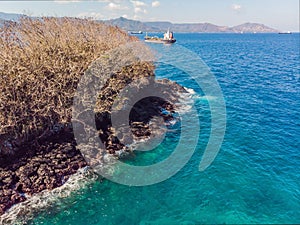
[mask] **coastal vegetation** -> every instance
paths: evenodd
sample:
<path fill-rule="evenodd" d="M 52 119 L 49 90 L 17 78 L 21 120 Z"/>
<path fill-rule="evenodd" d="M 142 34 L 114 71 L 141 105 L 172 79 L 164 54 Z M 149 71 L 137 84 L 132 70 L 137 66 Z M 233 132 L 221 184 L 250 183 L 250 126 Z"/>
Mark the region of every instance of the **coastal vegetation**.
<path fill-rule="evenodd" d="M 1 53 L 0 58 L 0 180 L 0 215 L 6 212 L 11 206 L 24 201 L 34 194 L 46 190 L 51 190 L 64 184 L 80 168 L 87 166 L 87 160 L 83 157 L 75 139 L 72 124 L 72 106 L 79 82 L 86 71 L 93 63 L 104 57 L 110 65 L 114 60 L 107 53 L 127 43 L 137 41 L 137 37 L 132 37 L 118 28 L 100 22 L 71 18 L 34 18 L 23 17 L 17 22 L 6 22 L 0 30 L 1 35 L 0 42 Z M 168 80 L 156 81 L 154 73 L 155 68 L 153 62 L 134 61 L 118 71 L 111 71 L 110 76 L 101 90 L 97 94 L 98 98 L 94 109 L 96 126 L 98 130 L 99 137 L 104 144 L 105 148 L 103 153 L 119 157 L 132 151 L 124 140 L 132 140 L 128 133 L 132 133 L 135 138 L 141 138 L 149 137 L 152 132 L 159 132 L 160 127 L 158 123 L 155 130 L 150 129 L 149 123 L 152 118 L 160 116 L 166 121 L 172 119 L 171 113 L 162 115 L 162 109 L 173 111 L 173 105 L 179 98 L 179 93 L 184 92 L 182 87 Z M 119 141 L 110 121 L 112 107 L 121 90 L 134 81 L 139 82 L 132 94 L 136 93 L 150 82 L 154 82 L 154 86 L 163 90 L 168 90 L 165 97 L 172 102 L 153 97 L 144 99 L 133 106 L 130 116 L 130 126 L 131 132 L 124 132 L 122 137 Z M 130 58 L 136 59 L 135 55 L 131 56 L 124 52 L 117 51 L 118 58 L 126 61 Z M 151 88 L 151 94 L 156 91 Z"/>
<path fill-rule="evenodd" d="M 78 169 L 87 165 L 80 152 L 76 147 L 71 124 L 71 120 L 73 99 L 79 80 L 91 63 L 107 51 L 137 39 L 129 36 L 118 28 L 92 21 L 73 18 L 42 18 L 34 19 L 23 17 L 17 22 L 7 22 L 0 30 L 1 35 L 0 42 L 1 53 L 0 58 L 0 172 L 0 215 L 15 204 L 25 201 L 31 195 L 42 191 L 46 189 L 51 190 L 64 184 L 72 174 L 76 173 Z M 115 89 L 118 83 L 115 78 Z"/>
<path fill-rule="evenodd" d="M 70 122 L 73 96 L 80 78 L 91 63 L 107 50 L 115 48 L 120 45 L 136 39 L 128 35 L 116 27 L 108 26 L 98 22 L 73 18 L 46 18 L 33 19 L 23 16 L 18 23 L 8 22 L 1 30 L 0 46 L 1 50 L 0 63 L 0 155 L 11 154 L 24 142 L 55 131 Z"/>

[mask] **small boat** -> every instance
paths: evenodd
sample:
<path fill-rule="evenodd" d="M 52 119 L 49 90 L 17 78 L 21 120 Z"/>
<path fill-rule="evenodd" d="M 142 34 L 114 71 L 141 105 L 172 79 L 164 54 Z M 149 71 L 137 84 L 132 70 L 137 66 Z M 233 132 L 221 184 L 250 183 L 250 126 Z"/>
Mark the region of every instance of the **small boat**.
<path fill-rule="evenodd" d="M 173 32 L 170 32 L 169 30 L 165 33 L 164 34 L 164 38 L 160 38 L 156 36 L 152 37 L 147 35 L 149 34 L 146 33 L 145 39 L 144 37 L 145 41 L 145 42 L 158 43 L 168 44 L 172 44 L 176 42 L 176 39 L 174 37 Z"/>
<path fill-rule="evenodd" d="M 279 32 L 279 34 L 292 34 L 292 32 L 290 31 L 286 31 L 288 32 Z"/>
<path fill-rule="evenodd" d="M 143 34 L 143 32 L 141 31 L 130 31 L 127 33 L 134 34 Z"/>

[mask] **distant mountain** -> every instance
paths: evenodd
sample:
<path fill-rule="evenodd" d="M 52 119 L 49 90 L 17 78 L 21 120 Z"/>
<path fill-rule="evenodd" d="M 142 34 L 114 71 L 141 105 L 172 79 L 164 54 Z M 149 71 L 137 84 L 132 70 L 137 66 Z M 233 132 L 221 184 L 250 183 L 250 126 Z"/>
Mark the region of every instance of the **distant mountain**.
<path fill-rule="evenodd" d="M 148 27 L 146 24 L 139 21 L 131 20 L 127 19 L 123 17 L 119 17 L 121 18 L 115 19 L 104 21 L 107 24 L 120 27 L 122 29 L 128 31 L 160 31 L 154 28 Z"/>
<path fill-rule="evenodd" d="M 164 31 L 168 29 L 168 28 L 172 29 L 170 28 L 174 25 L 172 23 L 168 22 L 144 22 L 144 23 L 148 28 L 152 28 L 159 31 L 165 30 Z"/>
<path fill-rule="evenodd" d="M 262 24 L 254 23 L 244 23 L 244 24 L 236 26 L 231 28 L 233 32 L 242 33 L 251 33 L 255 32 L 260 33 L 272 33 L 277 32 L 279 31 L 272 28 L 266 26 Z"/>
<path fill-rule="evenodd" d="M 21 14 L 7 13 L 0 12 L 0 20 L 6 20 L 13 21 L 17 21 L 21 18 L 19 17 L 25 16 Z"/>
<path fill-rule="evenodd" d="M 232 27 L 222 26 L 215 25 L 210 23 L 186 23 L 180 24 L 176 23 L 174 24 L 170 22 L 143 22 L 139 21 L 131 20 L 121 17 L 121 18 L 104 21 L 106 23 L 112 25 L 118 26 L 123 29 L 127 31 L 138 31 L 140 30 L 146 32 L 146 31 L 151 32 L 160 32 L 165 31 L 170 28 L 172 31 L 176 32 L 199 33 L 197 32 L 206 33 L 277 33 L 278 30 L 268 27 L 262 24 L 254 23 L 247 23 Z"/>
<path fill-rule="evenodd" d="M 25 15 L 20 14 L 6 13 L 0 12 L 0 27 L 2 27 L 6 21 L 18 21 L 20 18 L 21 17 Z"/>
<path fill-rule="evenodd" d="M 175 32 L 190 32 L 188 33 L 197 32 L 205 32 L 209 33 L 218 32 L 226 32 L 226 27 L 223 27 L 208 23 L 195 23 L 175 24 L 168 22 L 145 22 L 145 24 L 151 27 L 153 27 L 156 29 L 154 30 L 165 31 L 168 29 L 170 29 Z"/>
<path fill-rule="evenodd" d="M 268 27 L 262 24 L 254 23 L 245 23 L 234 27 L 220 26 L 209 23 L 181 23 L 183 24 L 160 21 L 162 22 L 144 22 L 133 20 L 127 19 L 121 16 L 120 18 L 102 21 L 110 25 L 117 26 L 124 30 L 129 31 L 159 32 L 163 32 L 170 28 L 173 32 L 200 33 L 198 32 L 205 33 L 275 33 L 279 32 L 278 30 Z M 5 21 L 17 21 L 24 15 L 22 14 L 6 13 L 0 12 L 0 26 Z"/>

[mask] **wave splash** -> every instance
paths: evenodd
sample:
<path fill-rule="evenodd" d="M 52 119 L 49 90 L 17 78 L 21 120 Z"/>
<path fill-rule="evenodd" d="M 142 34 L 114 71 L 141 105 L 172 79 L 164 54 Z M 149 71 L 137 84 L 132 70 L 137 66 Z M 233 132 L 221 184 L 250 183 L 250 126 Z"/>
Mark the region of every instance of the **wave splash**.
<path fill-rule="evenodd" d="M 40 213 L 60 203 L 62 199 L 68 198 L 75 192 L 81 190 L 97 180 L 100 177 L 95 173 L 88 167 L 84 167 L 86 168 L 79 169 L 76 174 L 72 175 L 65 184 L 60 187 L 54 189 L 50 191 L 46 190 L 36 194 L 30 197 L 24 202 L 17 204 L 11 208 L 4 214 L 0 216 L 0 224 L 15 225 L 22 225 L 33 219 Z M 193 89 L 189 89 L 185 88 L 186 93 L 181 93 L 180 96 L 179 102 L 176 106 L 176 113 L 181 114 L 188 113 L 193 106 L 195 97 L 197 98 L 197 94 Z M 145 147 L 145 143 L 148 145 L 150 140 L 146 139 L 135 140 L 135 141 L 130 147 L 135 151 Z M 176 117 L 167 125 L 172 126 L 177 122 Z M 161 140 L 156 140 L 154 137 L 154 140 L 151 140 L 152 145 L 156 145 Z M 160 131 L 164 133 L 169 130 L 166 126 Z"/>
<path fill-rule="evenodd" d="M 85 167 L 80 169 L 67 180 L 65 184 L 57 188 L 50 191 L 48 190 L 43 191 L 30 197 L 24 202 L 17 204 L 11 208 L 4 214 L 0 216 L 0 224 L 11 225 L 22 225 L 31 220 L 38 214 L 42 211 L 54 206 L 59 203 L 63 199 L 69 197 L 73 193 L 86 187 L 96 181 L 100 177 L 91 171 L 89 167 Z"/>

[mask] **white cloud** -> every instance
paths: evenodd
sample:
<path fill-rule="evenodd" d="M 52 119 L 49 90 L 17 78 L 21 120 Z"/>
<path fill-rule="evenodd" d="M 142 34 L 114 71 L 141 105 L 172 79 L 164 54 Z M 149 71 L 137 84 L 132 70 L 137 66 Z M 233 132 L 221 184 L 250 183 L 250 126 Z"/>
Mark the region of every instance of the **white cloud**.
<path fill-rule="evenodd" d="M 117 3 L 110 2 L 107 7 L 110 9 L 115 10 L 121 9 L 121 5 L 119 4 L 115 4 Z"/>
<path fill-rule="evenodd" d="M 129 9 L 127 7 L 120 5 L 122 4 L 113 3 L 115 2 L 110 2 L 106 7 L 106 9 L 111 10 L 124 10 Z"/>
<path fill-rule="evenodd" d="M 137 7 L 135 7 L 134 10 L 135 13 L 138 13 L 143 11 L 141 8 Z"/>
<path fill-rule="evenodd" d="M 159 1 L 155 1 L 153 2 L 152 3 L 152 7 L 159 7 L 160 6 L 160 2 Z"/>
<path fill-rule="evenodd" d="M 137 14 L 146 14 L 149 12 L 146 9 L 148 6 L 145 2 L 136 0 L 130 0 L 130 1 L 133 5 L 134 12 L 135 14 L 134 19 L 138 19 L 139 17 L 138 18 Z"/>
<path fill-rule="evenodd" d="M 135 7 L 141 7 L 146 6 L 148 5 L 144 2 L 135 0 L 131 0 L 131 2 L 134 6 Z"/>
<path fill-rule="evenodd" d="M 240 11 L 242 8 L 242 6 L 237 4 L 233 4 L 231 7 L 232 9 L 236 11 Z"/>
<path fill-rule="evenodd" d="M 101 19 L 105 18 L 104 17 L 101 13 L 93 12 L 83 12 L 79 14 L 78 13 L 77 17 L 82 18 L 91 18 L 96 20 Z"/>
<path fill-rule="evenodd" d="M 145 9 L 141 9 L 143 8 L 136 7 L 135 9 L 134 7 L 134 11 L 137 15 L 137 13 L 142 13 L 146 14 L 149 12 Z"/>

